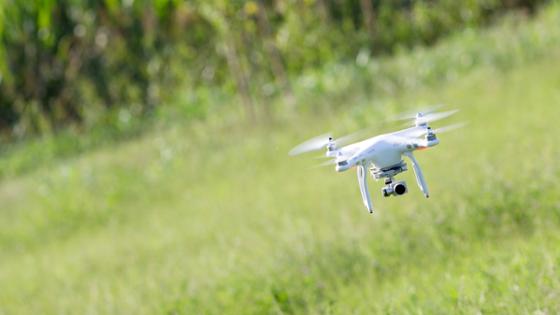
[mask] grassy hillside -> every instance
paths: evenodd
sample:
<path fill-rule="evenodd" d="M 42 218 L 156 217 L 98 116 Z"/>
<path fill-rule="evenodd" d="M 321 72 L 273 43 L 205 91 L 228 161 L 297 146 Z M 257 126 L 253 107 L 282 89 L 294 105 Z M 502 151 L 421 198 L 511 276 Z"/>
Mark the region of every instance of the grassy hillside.
<path fill-rule="evenodd" d="M 94 150 L 0 182 L 0 314 L 265 314 L 476 313 L 520 313 L 551 314 L 560 312 L 560 210 L 559 165 L 560 103 L 560 46 L 531 62 L 507 71 L 481 68 L 447 84 L 403 93 L 385 102 L 388 109 L 362 105 L 314 116 L 306 115 L 290 121 L 248 131 L 241 127 L 177 124 L 127 142 Z M 371 126 L 374 132 L 390 131 L 397 126 L 379 122 L 379 113 L 430 103 L 443 103 L 462 110 L 456 119 L 469 121 L 469 128 L 441 136 L 441 146 L 416 154 L 426 174 L 432 197 L 425 200 L 416 188 L 412 174 L 403 175 L 412 189 L 406 197 L 381 200 L 378 184 L 369 185 L 378 211 L 373 217 L 362 207 L 354 171 L 336 175 L 330 168 L 309 168 L 318 160 L 287 157 L 288 149 L 302 140 L 328 129 L 343 130 Z"/>

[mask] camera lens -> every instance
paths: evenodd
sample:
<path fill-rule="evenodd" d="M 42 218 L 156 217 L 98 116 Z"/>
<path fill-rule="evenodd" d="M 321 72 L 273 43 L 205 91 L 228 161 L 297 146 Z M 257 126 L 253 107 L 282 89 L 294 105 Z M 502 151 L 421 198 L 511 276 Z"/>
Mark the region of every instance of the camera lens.
<path fill-rule="evenodd" d="M 403 184 L 399 183 L 394 186 L 394 192 L 398 195 L 404 195 L 402 194 L 406 193 L 406 186 Z"/>

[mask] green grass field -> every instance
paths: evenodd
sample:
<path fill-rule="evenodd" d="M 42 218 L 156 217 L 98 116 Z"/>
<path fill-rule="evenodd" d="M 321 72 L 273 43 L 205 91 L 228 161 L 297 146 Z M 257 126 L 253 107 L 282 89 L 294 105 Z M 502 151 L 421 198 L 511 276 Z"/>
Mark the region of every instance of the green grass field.
<path fill-rule="evenodd" d="M 419 314 L 553 314 L 560 313 L 560 162 L 560 46 L 540 57 L 505 71 L 481 67 L 450 82 L 408 91 L 374 105 L 350 105 L 250 129 L 232 124 L 176 123 L 131 140 L 93 149 L 80 154 L 33 167 L 30 171 L 4 178 L 0 183 L 0 314 L 370 314 L 374 313 Z M 428 200 L 418 191 L 411 171 L 404 175 L 411 189 L 406 197 L 381 199 L 379 182 L 369 186 L 378 211 L 372 217 L 362 206 L 354 170 L 337 175 L 332 168 L 310 168 L 318 160 L 286 156 L 292 145 L 327 130 L 348 131 L 368 126 L 373 133 L 390 131 L 398 125 L 384 123 L 380 114 L 439 102 L 462 111 L 447 122 L 468 121 L 469 127 L 440 136 L 440 146 L 417 154 L 432 192 Z"/>

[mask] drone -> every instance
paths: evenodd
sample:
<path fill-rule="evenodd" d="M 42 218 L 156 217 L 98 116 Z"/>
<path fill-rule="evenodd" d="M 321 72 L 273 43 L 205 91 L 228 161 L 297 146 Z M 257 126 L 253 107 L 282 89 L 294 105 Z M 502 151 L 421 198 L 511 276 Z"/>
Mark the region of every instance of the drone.
<path fill-rule="evenodd" d="M 288 154 L 292 156 L 322 149 L 326 149 L 325 156 L 330 159 L 326 165 L 334 164 L 336 172 L 344 172 L 356 166 L 359 186 L 363 203 L 370 214 L 374 212 L 367 184 L 367 169 L 376 181 L 384 179 L 384 186 L 381 191 L 384 197 L 395 196 L 402 196 L 408 192 L 406 181 L 398 181 L 394 179 L 397 174 L 407 171 L 407 165 L 403 159 L 405 155 L 411 162 L 419 189 L 427 199 L 430 195 L 427 184 L 420 166 L 413 153 L 415 151 L 422 150 L 436 146 L 440 143 L 436 135 L 445 132 L 459 128 L 465 125 L 464 123 L 453 124 L 437 129 L 431 129 L 429 123 L 446 118 L 456 113 L 459 110 L 452 110 L 440 112 L 429 110 L 399 117 L 399 119 L 413 119 L 413 126 L 403 130 L 379 135 L 354 143 L 346 144 L 353 139 L 354 135 L 342 137 L 336 140 L 328 133 L 311 139 L 295 147 Z"/>

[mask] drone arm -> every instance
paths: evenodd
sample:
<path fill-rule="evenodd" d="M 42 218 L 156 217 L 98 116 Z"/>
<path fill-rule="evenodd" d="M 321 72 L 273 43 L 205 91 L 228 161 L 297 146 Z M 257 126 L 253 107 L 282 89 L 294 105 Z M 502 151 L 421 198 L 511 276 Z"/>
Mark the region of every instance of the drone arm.
<path fill-rule="evenodd" d="M 373 207 L 371 201 L 367 183 L 367 175 L 366 168 L 363 164 L 358 164 L 357 167 L 357 173 L 360 190 L 363 202 L 366 207 L 370 213 L 373 213 Z"/>
<path fill-rule="evenodd" d="M 426 149 L 435 146 L 439 144 L 439 139 L 437 139 L 434 134 L 433 136 L 426 136 L 425 138 L 421 139 L 411 138 L 407 137 L 405 141 L 406 144 L 414 147 L 414 149 L 419 150 Z M 415 136 L 419 135 L 417 134 L 418 135 L 413 135 Z"/>
<path fill-rule="evenodd" d="M 421 169 L 417 161 L 412 153 L 413 152 L 405 152 L 404 154 L 411 160 L 412 164 L 415 174 L 417 182 L 418 185 L 420 189 L 426 197 L 427 198 L 429 197 L 429 193 L 428 188 Z"/>

